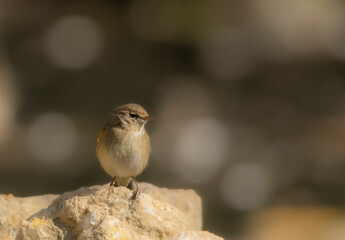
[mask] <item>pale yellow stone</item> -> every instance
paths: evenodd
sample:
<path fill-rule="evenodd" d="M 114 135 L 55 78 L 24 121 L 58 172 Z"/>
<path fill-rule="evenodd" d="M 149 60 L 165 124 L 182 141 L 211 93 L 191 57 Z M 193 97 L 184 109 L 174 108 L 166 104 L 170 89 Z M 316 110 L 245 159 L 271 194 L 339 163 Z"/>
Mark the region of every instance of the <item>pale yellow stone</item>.
<path fill-rule="evenodd" d="M 19 198 L 15 197 L 11 194 L 7 195 L 0 195 L 0 239 L 14 239 L 18 230 L 18 226 L 20 225 L 22 221 L 43 208 L 46 208 L 54 199 L 58 197 L 58 195 L 45 195 L 30 197 Z"/>
<path fill-rule="evenodd" d="M 117 239 L 121 240 L 128 239 L 153 240 L 164 239 L 207 239 L 216 240 L 223 239 L 207 232 L 201 231 L 202 222 L 201 207 L 201 198 L 192 190 L 172 190 L 163 188 L 159 188 L 147 183 L 140 183 L 141 194 L 136 200 L 132 200 L 132 191 L 123 187 L 116 188 L 109 194 L 107 185 L 102 186 L 84 187 L 72 192 L 65 193 L 52 202 L 48 208 L 42 209 L 23 222 L 11 235 L 5 235 L 17 240 L 26 239 L 63 239 L 67 240 L 72 239 L 84 240 L 99 239 Z"/>

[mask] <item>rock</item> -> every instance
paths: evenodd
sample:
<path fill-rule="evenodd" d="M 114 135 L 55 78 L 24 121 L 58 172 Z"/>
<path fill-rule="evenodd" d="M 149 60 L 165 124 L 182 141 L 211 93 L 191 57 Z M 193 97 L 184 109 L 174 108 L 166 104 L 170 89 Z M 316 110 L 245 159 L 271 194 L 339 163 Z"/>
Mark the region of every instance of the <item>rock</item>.
<path fill-rule="evenodd" d="M 22 221 L 43 208 L 46 208 L 52 201 L 58 197 L 58 195 L 44 195 L 31 197 L 17 198 L 10 194 L 8 195 L 0 195 L 0 239 L 10 239 L 14 237 L 17 231 L 18 227 Z"/>
<path fill-rule="evenodd" d="M 173 237 L 172 240 L 209 240 L 222 240 L 223 238 L 217 236 L 209 232 L 205 231 L 186 231 L 188 232 L 183 232 L 177 236 Z"/>
<path fill-rule="evenodd" d="M 34 214 L 28 219 L 23 221 L 16 236 L 16 240 L 27 239 L 76 239 L 81 240 L 96 239 L 141 239 L 145 240 L 162 239 L 174 239 L 178 240 L 187 239 L 222 239 L 210 233 L 201 230 L 202 223 L 201 208 L 201 198 L 192 190 L 172 190 L 156 187 L 150 184 L 144 183 L 140 184 L 141 193 L 136 201 L 131 199 L 132 191 L 123 187 L 114 188 L 109 195 L 108 185 L 88 187 L 84 187 L 72 192 L 65 193 L 52 202 L 50 206 Z"/>
<path fill-rule="evenodd" d="M 202 226 L 202 215 L 201 198 L 192 190 L 188 190 L 176 189 L 172 190 L 165 188 L 159 188 L 151 184 L 146 183 L 142 183 L 140 186 L 142 192 L 150 194 L 154 198 L 171 205 L 186 213 L 187 219 L 187 223 L 191 229 L 196 229 L 201 230 Z M 181 195 L 183 197 L 181 200 Z"/>

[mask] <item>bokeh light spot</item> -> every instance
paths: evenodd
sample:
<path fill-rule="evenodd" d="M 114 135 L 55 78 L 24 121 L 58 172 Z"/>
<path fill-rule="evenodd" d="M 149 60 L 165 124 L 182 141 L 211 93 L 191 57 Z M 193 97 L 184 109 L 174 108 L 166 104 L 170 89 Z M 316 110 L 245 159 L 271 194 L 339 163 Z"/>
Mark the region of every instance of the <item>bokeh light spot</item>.
<path fill-rule="evenodd" d="M 208 181 L 216 174 L 218 169 L 222 166 L 230 146 L 230 139 L 228 134 L 228 130 L 224 124 L 215 119 L 197 119 L 185 125 L 180 131 L 180 135 L 176 143 L 174 154 L 174 169 L 181 177 L 190 182 L 195 183 L 203 183 Z"/>
<path fill-rule="evenodd" d="M 55 64 L 61 67 L 71 69 L 80 69 L 88 66 L 99 56 L 103 41 L 102 32 L 97 24 L 92 19 L 81 16 L 69 16 L 60 19 L 51 26 L 46 36 L 45 42 L 47 54 Z"/>
<path fill-rule="evenodd" d="M 0 148 L 8 139 L 13 129 L 15 121 L 15 115 L 17 106 L 17 96 L 15 86 L 13 82 L 14 78 L 10 70 L 3 62 L 0 66 Z"/>
<path fill-rule="evenodd" d="M 41 161 L 48 162 L 59 162 L 68 159 L 71 155 L 75 149 L 77 142 L 77 132 L 75 127 L 69 118 L 62 114 L 53 112 L 51 113 L 45 113 L 40 115 L 34 120 L 29 129 L 29 140 L 31 148 L 37 159 Z"/>
<path fill-rule="evenodd" d="M 232 207 L 239 210 L 250 210 L 261 206 L 268 199 L 270 190 L 270 186 L 271 182 L 266 172 L 260 165 L 254 164 L 240 164 L 232 167 L 226 172 L 221 184 L 221 192 L 226 202 Z"/>

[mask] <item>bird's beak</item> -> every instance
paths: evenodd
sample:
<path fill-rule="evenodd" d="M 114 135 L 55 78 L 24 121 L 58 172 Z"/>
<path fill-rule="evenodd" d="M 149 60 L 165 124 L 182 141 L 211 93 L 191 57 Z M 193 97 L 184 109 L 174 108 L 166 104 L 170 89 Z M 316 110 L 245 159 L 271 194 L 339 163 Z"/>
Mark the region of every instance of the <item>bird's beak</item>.
<path fill-rule="evenodd" d="M 143 116 L 142 118 L 145 120 L 150 120 L 154 119 L 154 117 L 148 116 Z"/>

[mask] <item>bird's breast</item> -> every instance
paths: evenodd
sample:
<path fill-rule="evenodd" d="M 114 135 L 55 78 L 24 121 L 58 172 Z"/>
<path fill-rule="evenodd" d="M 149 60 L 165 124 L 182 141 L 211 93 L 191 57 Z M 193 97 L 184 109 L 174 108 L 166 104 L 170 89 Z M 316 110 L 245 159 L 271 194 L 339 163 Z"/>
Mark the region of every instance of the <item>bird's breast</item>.
<path fill-rule="evenodd" d="M 109 174 L 113 176 L 126 177 L 138 175 L 145 167 L 149 157 L 150 145 L 148 136 L 146 132 L 142 131 L 143 132 L 138 132 L 128 133 L 124 135 L 120 138 L 118 136 L 117 141 L 113 141 L 113 144 L 105 147 L 97 151 L 98 157 L 103 167 Z"/>

